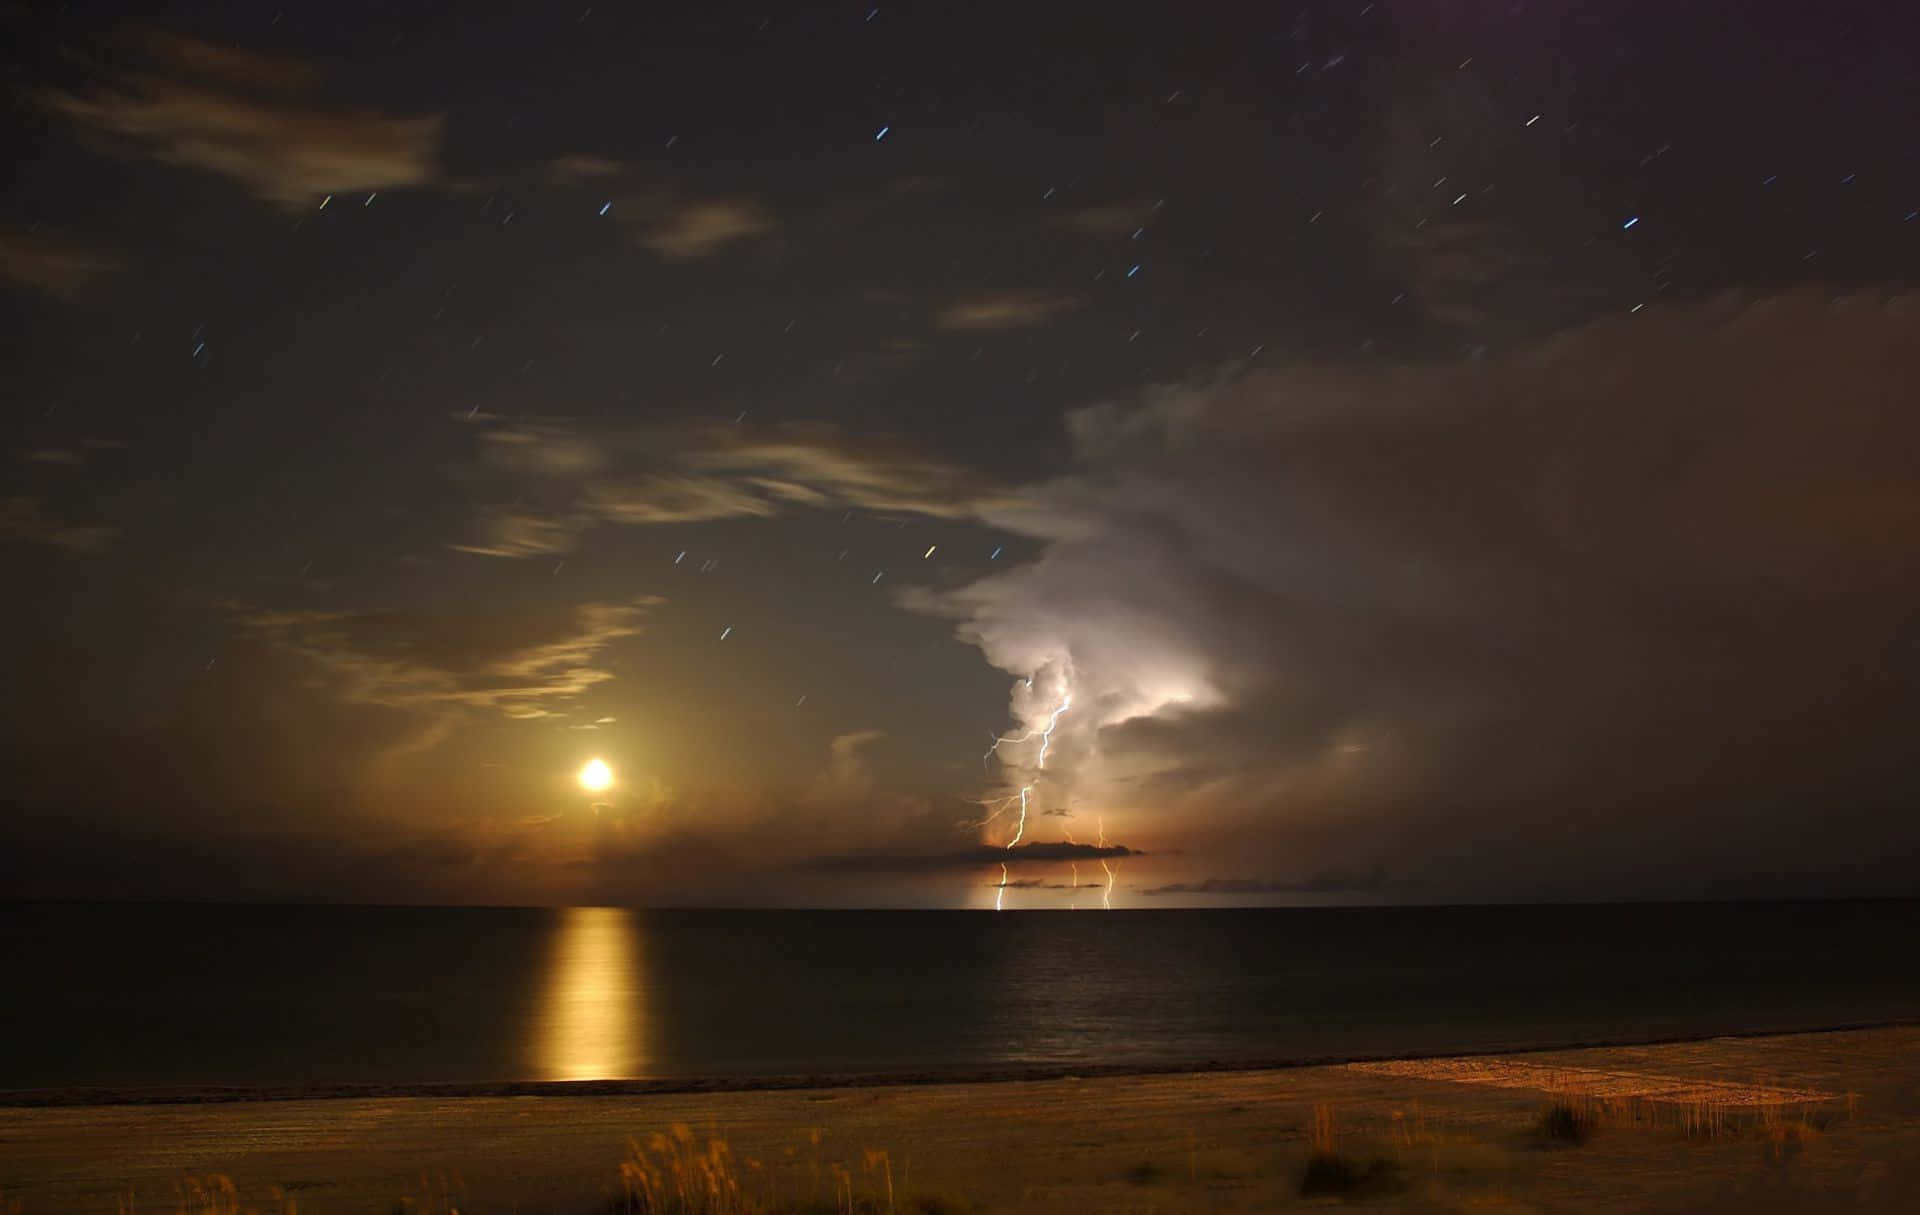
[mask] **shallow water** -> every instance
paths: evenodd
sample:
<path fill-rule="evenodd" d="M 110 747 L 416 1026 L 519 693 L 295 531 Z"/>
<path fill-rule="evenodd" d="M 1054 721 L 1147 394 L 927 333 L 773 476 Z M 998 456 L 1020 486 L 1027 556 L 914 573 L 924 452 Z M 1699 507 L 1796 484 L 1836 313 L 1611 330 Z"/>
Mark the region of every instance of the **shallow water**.
<path fill-rule="evenodd" d="M 0 950 L 14 994 L 0 1005 L 0 1089 L 214 1085 L 307 1086 L 888 1072 L 908 1073 L 1329 1058 L 1823 1026 L 1920 1017 L 1920 969 L 1912 965 L 1920 902 L 1025 913 L 472 909 L 53 904 L 0 906 Z"/>

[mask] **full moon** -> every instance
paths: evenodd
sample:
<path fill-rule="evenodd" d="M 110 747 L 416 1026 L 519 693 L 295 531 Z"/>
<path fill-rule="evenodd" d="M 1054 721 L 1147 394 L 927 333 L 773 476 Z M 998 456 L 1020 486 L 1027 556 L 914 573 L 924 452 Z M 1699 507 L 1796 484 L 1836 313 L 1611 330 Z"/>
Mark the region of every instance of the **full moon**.
<path fill-rule="evenodd" d="M 581 786 L 588 791 L 596 792 L 604 790 L 612 784 L 613 774 L 609 766 L 600 759 L 596 758 L 588 762 L 579 772 L 578 779 Z"/>

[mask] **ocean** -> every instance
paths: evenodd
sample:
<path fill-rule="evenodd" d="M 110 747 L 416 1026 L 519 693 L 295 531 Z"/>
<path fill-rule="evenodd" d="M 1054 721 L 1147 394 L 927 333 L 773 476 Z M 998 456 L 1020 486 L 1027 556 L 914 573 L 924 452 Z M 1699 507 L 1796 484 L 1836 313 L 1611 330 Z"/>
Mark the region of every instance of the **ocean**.
<path fill-rule="evenodd" d="M 717 1081 L 776 1076 L 1039 1074 L 1139 1067 L 1224 1066 L 1725 1034 L 1920 1019 L 1920 901 L 1064 912 L 766 911 L 89 904 L 0 905 L 0 950 L 10 995 L 0 1003 L 0 1090 L 176 1090 L 215 1086 L 283 1091 L 610 1079 Z"/>

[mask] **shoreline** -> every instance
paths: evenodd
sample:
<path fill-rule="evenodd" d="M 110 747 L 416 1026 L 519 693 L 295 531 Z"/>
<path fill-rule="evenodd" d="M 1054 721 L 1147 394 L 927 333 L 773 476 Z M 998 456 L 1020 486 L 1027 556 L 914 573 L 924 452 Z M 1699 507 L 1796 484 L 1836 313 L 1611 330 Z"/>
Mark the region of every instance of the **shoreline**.
<path fill-rule="evenodd" d="M 1318 1208 L 1343 1196 L 1307 1191 L 1320 1152 L 1356 1169 L 1349 1209 L 1524 1215 L 1780 1215 L 1814 1210 L 1876 1215 L 1910 1212 L 1920 1185 L 1920 1023 L 1894 1028 L 1715 1037 L 1681 1044 L 1606 1047 L 1384 1063 L 972 1083 L 905 1083 L 896 1077 L 874 1087 L 585 1095 L 578 1086 L 523 1096 L 418 1097 L 0 1109 L 6 1208 L 30 1215 L 123 1215 L 134 1209 L 353 1215 L 396 1210 L 570 1215 L 617 1210 L 637 1168 L 711 1179 L 741 1200 L 727 1210 L 785 1215 L 831 1210 L 916 1212 L 920 1215 L 1261 1215 Z M 1556 1134 L 1548 1115 L 1560 1107 L 1583 1111 L 1591 1138 Z"/>
<path fill-rule="evenodd" d="M 1461 1050 L 1434 1050 L 1226 1060 L 1211 1059 L 1082 1065 L 1060 1064 L 852 1073 L 763 1074 L 568 1081 L 417 1082 L 413 1083 L 256 1086 L 230 1085 L 183 1085 L 130 1088 L 79 1087 L 0 1090 L 0 1109 L 181 1106 L 333 1100 L 618 1097 L 633 1097 L 992 1084 L 1077 1079 L 1222 1075 L 1440 1059 L 1497 1057 L 1589 1050 L 1666 1046 L 1920 1027 L 1920 1016 L 1811 1026 L 1757 1028 L 1652 1036 L 1508 1043 Z"/>

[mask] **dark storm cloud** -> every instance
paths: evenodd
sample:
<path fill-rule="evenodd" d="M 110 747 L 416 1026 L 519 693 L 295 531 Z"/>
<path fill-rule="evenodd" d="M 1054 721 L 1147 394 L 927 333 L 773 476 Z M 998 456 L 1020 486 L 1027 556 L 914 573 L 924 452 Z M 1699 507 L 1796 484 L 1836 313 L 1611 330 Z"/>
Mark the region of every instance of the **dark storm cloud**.
<path fill-rule="evenodd" d="M 402 612 L 361 613 L 235 609 L 234 621 L 244 629 L 310 662 L 330 689 L 344 702 L 416 710 L 484 709 L 515 719 L 549 717 L 590 689 L 613 678 L 613 673 L 596 662 L 609 643 L 641 633 L 645 612 L 658 601 L 644 598 L 625 603 L 584 603 L 560 618 L 433 616 Z"/>
<path fill-rule="evenodd" d="M 1064 842 L 1043 842 L 1005 847 L 983 845 L 933 854 L 891 853 L 864 853 L 817 857 L 808 862 L 809 867 L 825 870 L 877 872 L 931 871 L 975 871 L 1001 864 L 1012 866 L 1039 864 L 1060 865 L 1074 862 L 1135 857 L 1143 854 L 1124 846 L 1079 844 Z"/>
<path fill-rule="evenodd" d="M 1652 873 L 1670 885 L 1786 867 L 1890 874 L 1917 843 L 1910 817 L 1885 811 L 1920 794 L 1904 763 L 1900 724 L 1920 708 L 1912 621 L 1920 607 L 1920 420 L 1905 388 L 1920 376 L 1920 309 L 1912 298 L 1831 298 L 1810 290 L 1779 298 L 1655 309 L 1586 327 L 1501 360 L 1430 367 L 1293 367 L 1073 416 L 1080 468 L 985 511 L 987 519 L 1049 542 L 1036 561 L 944 594 L 908 593 L 908 604 L 961 619 L 960 633 L 1010 674 L 1046 673 L 1073 694 L 1045 773 L 1054 797 L 1100 805 L 1142 844 L 1234 851 L 1238 862 L 1273 872 L 1381 862 L 1423 876 L 1549 883 L 1581 870 L 1623 883 Z M 1014 705 L 1029 728 L 1059 699 L 1052 692 Z"/>
<path fill-rule="evenodd" d="M 116 83 L 84 93 L 49 88 L 36 94 L 42 104 L 84 126 L 132 141 L 161 161 L 209 170 L 237 181 L 259 197 L 282 205 L 303 206 L 334 192 L 393 189 L 429 184 L 437 175 L 437 154 L 443 120 L 440 116 L 403 117 L 367 110 L 328 109 L 240 93 L 239 87 L 294 89 L 311 82 L 312 72 L 298 65 L 167 35 L 154 35 L 150 44 L 176 76 L 201 77 L 190 81 L 134 71 L 120 72 Z"/>
<path fill-rule="evenodd" d="M 1303 881 L 1245 878 L 1209 878 L 1194 882 L 1178 882 L 1139 889 L 1139 893 L 1150 896 L 1198 895 L 1260 896 L 1273 895 L 1308 895 L 1374 893 L 1419 887 L 1421 883 L 1392 879 L 1381 869 L 1362 872 L 1335 869 L 1321 872 Z"/>

